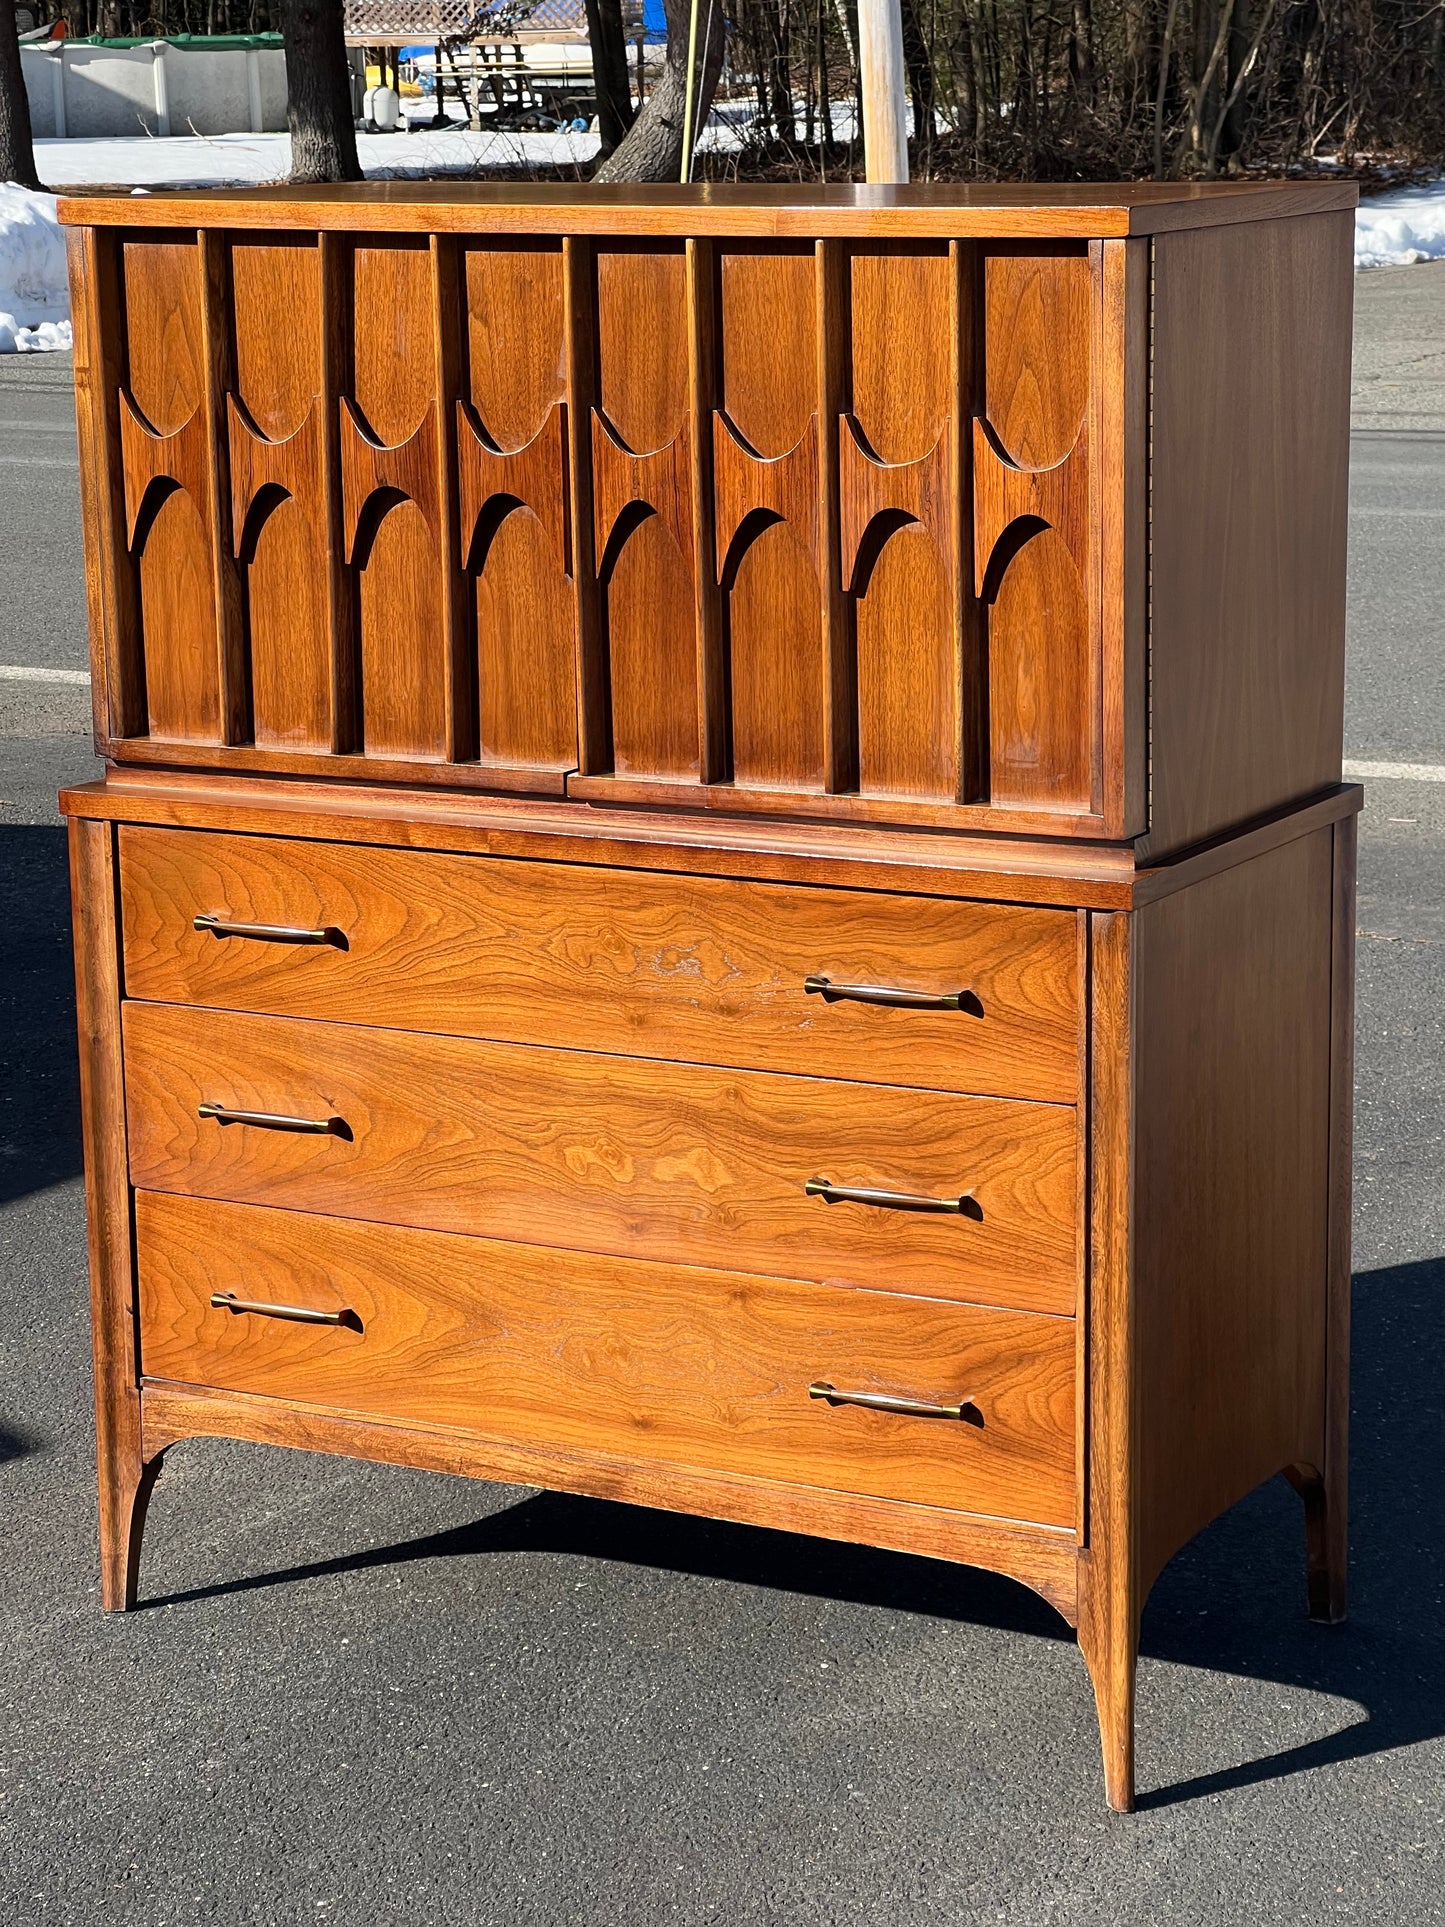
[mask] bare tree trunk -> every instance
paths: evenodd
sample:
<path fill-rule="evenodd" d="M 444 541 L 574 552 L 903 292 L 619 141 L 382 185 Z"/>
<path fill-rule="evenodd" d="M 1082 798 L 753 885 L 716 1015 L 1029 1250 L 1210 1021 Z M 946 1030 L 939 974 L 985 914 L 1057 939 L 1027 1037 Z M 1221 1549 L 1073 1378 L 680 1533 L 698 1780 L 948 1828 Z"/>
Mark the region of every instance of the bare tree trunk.
<path fill-rule="evenodd" d="M 625 38 L 619 0 L 586 0 L 586 14 L 591 45 L 602 157 L 607 157 L 617 148 L 635 119 L 630 89 Z"/>
<path fill-rule="evenodd" d="M 681 171 L 684 121 L 687 96 L 687 59 L 690 13 L 689 0 L 664 0 L 667 28 L 666 64 L 662 75 L 618 150 L 602 164 L 593 178 L 598 183 L 677 181 Z M 695 142 L 709 112 L 721 65 L 723 46 L 723 0 L 698 0 L 697 72 L 694 91 L 693 136 Z"/>
<path fill-rule="evenodd" d="M 31 121 L 21 64 L 15 8 L 8 0 L 0 0 L 0 181 L 9 181 L 32 189 L 40 186 L 34 158 Z"/>
<path fill-rule="evenodd" d="M 352 108 L 349 70 L 344 40 L 341 0 L 287 0 L 282 14 L 292 156 L 291 181 L 304 184 L 361 179 Z"/>
<path fill-rule="evenodd" d="M 901 9 L 902 44 L 913 108 L 914 141 L 918 157 L 920 174 L 926 178 L 930 168 L 934 139 L 935 83 L 931 52 L 924 34 L 917 0 L 902 0 Z"/>

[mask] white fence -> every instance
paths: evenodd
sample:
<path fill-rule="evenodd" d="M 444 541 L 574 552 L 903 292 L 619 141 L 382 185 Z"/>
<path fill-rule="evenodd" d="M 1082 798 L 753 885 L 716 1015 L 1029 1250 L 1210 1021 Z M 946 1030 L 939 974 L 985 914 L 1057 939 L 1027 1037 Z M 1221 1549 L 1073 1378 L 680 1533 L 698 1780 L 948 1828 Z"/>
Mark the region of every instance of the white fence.
<path fill-rule="evenodd" d="M 129 49 L 63 43 L 21 47 L 22 68 L 36 138 L 196 135 L 285 131 L 288 123 L 284 55 L 278 48 L 184 50 L 161 40 Z"/>

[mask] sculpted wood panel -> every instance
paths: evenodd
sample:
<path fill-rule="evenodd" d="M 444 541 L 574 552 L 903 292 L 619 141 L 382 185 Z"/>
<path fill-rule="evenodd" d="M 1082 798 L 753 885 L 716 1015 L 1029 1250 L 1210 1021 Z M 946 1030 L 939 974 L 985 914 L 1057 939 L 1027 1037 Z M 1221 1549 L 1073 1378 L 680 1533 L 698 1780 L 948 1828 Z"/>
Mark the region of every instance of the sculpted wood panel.
<path fill-rule="evenodd" d="M 128 382 L 120 397 L 120 438 L 124 477 L 127 545 L 137 564 L 149 730 L 158 738 L 220 742 L 224 733 L 221 659 L 217 644 L 216 560 L 210 536 L 211 502 L 206 409 L 207 376 L 202 311 L 204 294 L 200 251 L 193 241 L 128 241 L 123 248 Z"/>
<path fill-rule="evenodd" d="M 1088 810 L 1095 794 L 1097 631 L 1090 605 L 1091 584 L 1087 416 L 1090 396 L 1092 277 L 1087 253 L 1030 251 L 987 254 L 984 270 L 984 415 L 974 423 L 976 586 L 987 605 L 991 801 L 1063 810 Z"/>
<path fill-rule="evenodd" d="M 716 542 L 730 669 L 733 775 L 739 784 L 821 789 L 825 779 L 825 710 L 828 667 L 818 477 L 819 348 L 817 274 L 813 251 L 728 252 L 720 258 L 720 407 L 713 416 Z"/>
<path fill-rule="evenodd" d="M 324 293 L 320 249 L 316 244 L 239 241 L 231 249 L 237 387 L 228 400 L 233 544 L 244 570 L 255 742 L 259 745 L 327 751 L 341 746 L 351 719 L 337 715 L 337 670 L 350 668 L 349 641 L 334 633 L 331 589 L 334 566 L 327 499 Z M 274 326 L 278 309 L 289 317 L 284 331 Z"/>
<path fill-rule="evenodd" d="M 973 780 L 964 763 L 963 637 L 960 605 L 958 436 L 960 400 L 960 260 L 941 246 L 930 251 L 857 251 L 850 263 L 851 407 L 843 419 L 839 451 L 841 565 L 856 623 L 859 783 L 864 794 L 955 800 L 968 792 Z M 907 352 L 900 352 L 900 326 L 906 329 Z"/>
<path fill-rule="evenodd" d="M 461 1427 L 489 1436 L 709 1469 L 1064 1526 L 1072 1522 L 1075 1401 L 1072 1321 L 581 1254 L 140 1193 L 137 1202 L 141 1351 L 146 1374 L 387 1417 Z M 941 1403 L 973 1402 L 971 1420 L 932 1420 L 809 1399 L 814 1382 Z M 359 1329 L 298 1324 L 211 1308 L 211 1293 L 352 1313 Z"/>
<path fill-rule="evenodd" d="M 622 773 L 685 777 L 702 774 L 697 615 L 698 589 L 696 513 L 693 492 L 695 426 L 690 391 L 687 261 L 682 250 L 608 250 L 596 253 L 597 401 L 593 423 L 595 544 L 610 683 L 614 767 Z"/>
<path fill-rule="evenodd" d="M 469 248 L 463 260 L 467 345 L 467 396 L 456 407 L 461 550 L 471 585 L 478 670 L 480 755 L 485 764 L 569 769 L 578 761 L 574 644 L 576 617 L 570 554 L 564 267 L 559 245 L 533 249 Z"/>
<path fill-rule="evenodd" d="M 636 1059 L 129 1002 L 125 1023 L 130 1167 L 136 1185 L 582 1249 L 846 1282 L 1071 1314 L 1077 1295 L 1078 1215 L 1075 1113 L 1070 1108 Z M 814 1181 L 972 1203 L 947 1215 L 827 1200 L 804 1189 Z M 319 1123 L 312 1135 L 199 1115 L 202 1105 Z"/>
<path fill-rule="evenodd" d="M 1077 1093 L 1079 985 L 1073 913 L 563 865 L 124 827 L 119 838 L 127 990 L 132 997 L 458 1034 L 835 1077 L 1071 1102 Z M 298 945 L 196 931 L 197 914 L 286 929 L 335 931 L 332 942 Z M 850 984 L 933 997 L 967 993 L 967 1009 L 883 1007 L 839 994 Z"/>
<path fill-rule="evenodd" d="M 445 452 L 442 445 L 436 256 L 423 245 L 356 247 L 353 258 L 353 391 L 341 401 L 341 470 L 346 554 L 358 583 L 363 742 L 368 755 L 427 761 L 462 760 L 469 756 L 470 677 L 459 678 L 451 589 L 451 543 L 444 497 Z"/>

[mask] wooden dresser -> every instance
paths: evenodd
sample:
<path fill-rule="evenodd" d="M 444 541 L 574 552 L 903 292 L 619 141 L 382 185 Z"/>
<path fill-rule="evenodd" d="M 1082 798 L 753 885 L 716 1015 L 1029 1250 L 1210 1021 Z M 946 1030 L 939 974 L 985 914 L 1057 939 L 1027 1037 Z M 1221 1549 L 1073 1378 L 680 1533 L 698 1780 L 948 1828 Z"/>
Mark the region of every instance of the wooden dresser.
<path fill-rule="evenodd" d="M 1354 814 L 1341 766 L 1353 187 L 623 190 L 408 186 L 74 199 L 68 203 L 99 783 L 70 790 L 106 1607 L 133 1603 L 146 1498 L 168 1447 L 199 1434 L 269 1441 L 675 1508 L 985 1566 L 1033 1586 L 1076 1628 L 1097 1696 L 1109 1801 L 1133 1803 L 1133 1676 L 1142 1604 L 1164 1562 L 1222 1509 L 1282 1469 L 1305 1497 L 1310 1612 L 1338 1619 L 1345 1586 Z"/>

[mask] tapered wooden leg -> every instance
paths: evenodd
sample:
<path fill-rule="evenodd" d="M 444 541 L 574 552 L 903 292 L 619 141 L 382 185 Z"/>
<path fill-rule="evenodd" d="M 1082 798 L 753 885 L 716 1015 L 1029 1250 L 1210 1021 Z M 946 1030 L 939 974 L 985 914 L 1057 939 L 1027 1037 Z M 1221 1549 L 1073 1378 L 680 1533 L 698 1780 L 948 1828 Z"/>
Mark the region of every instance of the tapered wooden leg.
<path fill-rule="evenodd" d="M 161 1455 L 144 1462 L 133 1459 L 124 1466 L 106 1466 L 103 1454 L 100 1470 L 100 1536 L 102 1608 L 107 1612 L 123 1612 L 135 1607 L 141 1543 L 150 1496 L 162 1468 Z"/>
<path fill-rule="evenodd" d="M 147 1461 L 143 1447 L 131 1233 L 131 1200 L 127 1165 L 120 1021 L 120 989 L 112 827 L 106 823 L 71 818 L 70 849 L 92 1320 L 99 1484 L 103 1606 L 112 1612 L 134 1604 L 139 1547 L 147 1500 L 159 1469 L 159 1455 Z"/>
<path fill-rule="evenodd" d="M 1081 1572 L 1079 1644 L 1091 1678 L 1097 1707 L 1107 1800 L 1113 1811 L 1128 1813 L 1135 1807 L 1134 1740 L 1135 1683 L 1138 1651 L 1138 1621 L 1124 1587 L 1108 1588 L 1096 1570 L 1089 1572 L 1087 1559 Z"/>
<path fill-rule="evenodd" d="M 1356 818 L 1352 816 L 1335 825 L 1333 855 L 1329 1173 L 1327 1232 L 1325 1404 L 1321 1465 L 1291 1467 L 1288 1473 L 1305 1503 L 1308 1593 L 1310 1618 L 1336 1624 L 1347 1615 L 1349 1369 L 1350 1333 L 1354 950 L 1356 911 Z"/>
<path fill-rule="evenodd" d="M 1296 1466 L 1289 1469 L 1288 1476 L 1305 1503 L 1306 1550 L 1309 1617 L 1331 1625 L 1345 1620 L 1347 1609 L 1347 1500 L 1343 1465 L 1338 1469 L 1335 1479 L 1320 1475 L 1313 1468 Z"/>

